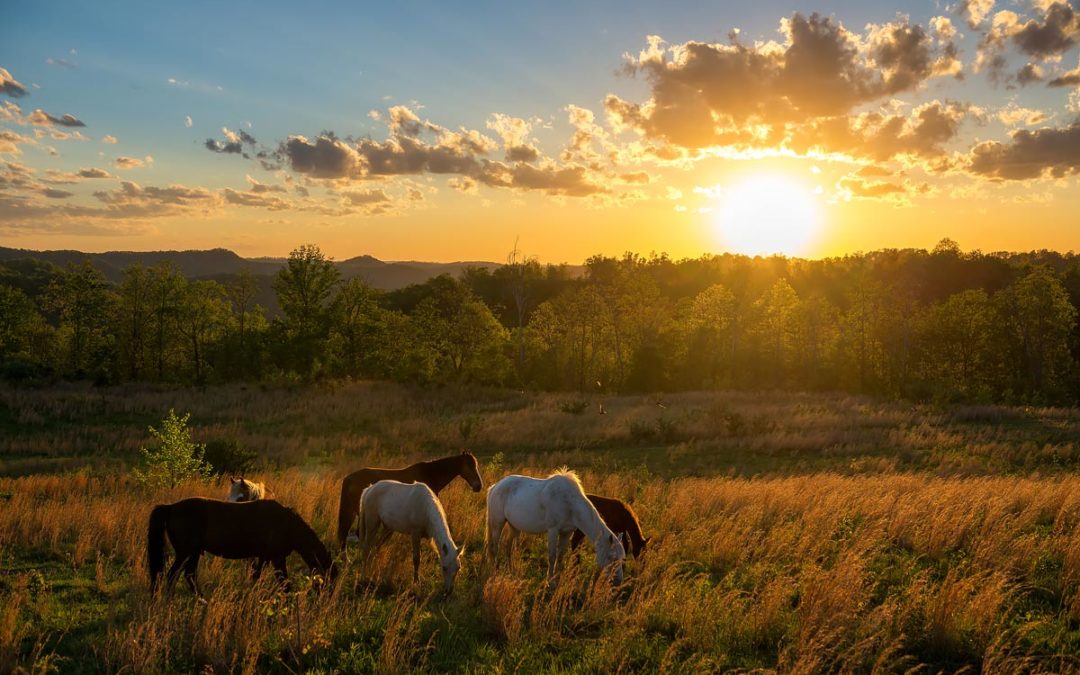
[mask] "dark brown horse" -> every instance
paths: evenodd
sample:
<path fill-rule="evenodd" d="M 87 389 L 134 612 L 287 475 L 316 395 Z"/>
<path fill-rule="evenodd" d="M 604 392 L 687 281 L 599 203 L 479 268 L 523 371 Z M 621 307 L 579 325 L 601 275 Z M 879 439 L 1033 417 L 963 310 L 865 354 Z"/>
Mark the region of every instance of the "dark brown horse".
<path fill-rule="evenodd" d="M 364 468 L 350 474 L 342 480 L 338 525 L 338 544 L 345 551 L 349 531 L 357 521 L 360 508 L 361 495 L 364 489 L 381 480 L 394 480 L 405 483 L 421 482 L 427 484 L 436 495 L 458 476 L 467 481 L 474 492 L 479 492 L 483 486 L 476 458 L 468 452 L 431 461 L 417 463 L 402 469 Z"/>
<path fill-rule="evenodd" d="M 622 538 L 627 552 L 633 554 L 636 559 L 644 552 L 645 547 L 651 538 L 643 538 L 639 521 L 633 509 L 627 504 L 618 499 L 605 497 L 593 494 L 585 495 L 594 506 L 609 529 L 616 535 Z M 584 539 L 584 534 L 576 529 L 571 538 L 571 546 L 576 549 Z"/>
<path fill-rule="evenodd" d="M 151 591 L 155 589 L 165 565 L 165 544 L 166 534 L 177 556 L 167 575 L 168 588 L 172 587 L 181 568 L 189 585 L 196 595 L 200 594 L 196 577 L 198 563 L 203 552 L 230 559 L 256 559 L 253 576 L 258 577 L 265 563 L 270 562 L 282 579 L 287 578 L 286 559 L 294 551 L 300 554 L 308 566 L 322 574 L 333 576 L 332 560 L 326 548 L 312 528 L 296 512 L 271 499 L 237 503 L 203 498 L 189 498 L 175 503 L 155 506 L 150 515 L 147 546 Z"/>

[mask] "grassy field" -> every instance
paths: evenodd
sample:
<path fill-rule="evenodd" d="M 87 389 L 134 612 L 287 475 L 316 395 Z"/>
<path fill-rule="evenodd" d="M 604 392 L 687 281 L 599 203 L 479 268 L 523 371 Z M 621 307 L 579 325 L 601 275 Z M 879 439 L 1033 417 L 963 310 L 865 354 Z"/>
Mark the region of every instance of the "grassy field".
<path fill-rule="evenodd" d="M 472 672 L 697 672 L 743 670 L 882 672 L 1067 672 L 1080 671 L 1080 411 L 975 407 L 935 408 L 820 394 L 712 393 L 602 399 L 609 414 L 597 415 L 600 400 L 561 396 L 451 389 L 428 391 L 381 384 L 355 383 L 291 389 L 229 387 L 201 390 L 57 388 L 0 392 L 0 671 L 375 672 L 427 669 Z M 232 439 L 261 454 L 259 478 L 330 541 L 340 478 L 348 469 L 372 463 L 396 464 L 470 448 L 481 458 L 486 482 L 512 472 L 542 475 L 563 464 L 578 469 L 588 490 L 631 501 L 653 541 L 644 561 L 628 563 L 628 582 L 616 589 L 594 581 L 595 567 L 586 550 L 551 595 L 544 590 L 544 542 L 537 536 L 516 549 L 510 568 L 493 571 L 482 566 L 483 499 L 458 481 L 441 494 L 455 539 L 469 549 L 454 597 L 442 600 L 436 557 L 425 551 L 419 587 L 411 583 L 406 542 L 395 540 L 364 565 L 352 563 L 332 589 L 313 588 L 294 568 L 294 591 L 284 594 L 268 578 L 253 588 L 244 564 L 207 557 L 199 570 L 209 602 L 197 604 L 184 587 L 170 598 L 150 598 L 146 584 L 145 537 L 150 506 L 196 494 L 222 496 L 223 484 L 190 484 L 159 492 L 142 491 L 125 477 L 147 432 L 170 407 L 191 413 L 197 439 Z"/>

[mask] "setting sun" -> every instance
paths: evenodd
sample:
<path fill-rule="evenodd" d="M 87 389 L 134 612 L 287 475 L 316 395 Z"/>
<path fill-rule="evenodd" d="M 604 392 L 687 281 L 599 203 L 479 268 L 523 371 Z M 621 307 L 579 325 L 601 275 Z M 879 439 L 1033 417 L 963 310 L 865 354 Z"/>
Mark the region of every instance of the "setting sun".
<path fill-rule="evenodd" d="M 750 255 L 784 254 L 791 255 L 803 254 L 820 232 L 822 218 L 819 204 L 813 193 L 797 181 L 780 175 L 761 175 L 747 178 L 719 191 L 720 204 L 715 223 L 717 233 L 723 246 L 729 251 Z"/>

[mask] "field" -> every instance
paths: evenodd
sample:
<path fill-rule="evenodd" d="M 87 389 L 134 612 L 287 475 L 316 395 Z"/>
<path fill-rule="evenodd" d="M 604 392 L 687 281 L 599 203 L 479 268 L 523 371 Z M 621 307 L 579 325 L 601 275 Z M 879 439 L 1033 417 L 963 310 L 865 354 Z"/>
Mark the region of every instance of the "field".
<path fill-rule="evenodd" d="M 697 672 L 743 670 L 883 672 L 1073 672 L 1080 668 L 1080 411 L 1070 409 L 914 406 L 839 395 L 725 392 L 602 399 L 608 415 L 597 415 L 600 399 L 475 389 L 423 390 L 388 384 L 344 383 L 297 388 L 225 387 L 204 389 L 58 387 L 0 391 L 0 671 L 375 672 L 427 669 L 472 672 Z M 441 494 L 456 541 L 467 544 L 466 562 L 453 597 L 440 599 L 436 558 L 425 551 L 419 587 L 412 585 L 405 542 L 396 540 L 363 566 L 352 563 L 332 589 L 313 588 L 295 567 L 293 592 L 283 593 L 267 578 L 253 589 L 242 564 L 208 558 L 199 570 L 209 601 L 197 604 L 185 587 L 167 598 L 151 598 L 146 585 L 145 530 L 150 506 L 195 494 L 222 496 L 224 485 L 192 483 L 157 492 L 142 491 L 126 477 L 147 432 L 170 408 L 189 413 L 198 440 L 232 440 L 260 454 L 259 478 L 330 540 L 340 477 L 350 468 L 371 464 L 398 464 L 470 448 L 481 460 L 485 482 L 512 472 L 543 474 L 565 464 L 579 471 L 587 489 L 631 501 L 652 541 L 644 560 L 628 563 L 628 582 L 616 589 L 597 581 L 587 549 L 550 595 L 544 589 L 544 544 L 538 537 L 517 548 L 509 569 L 482 566 L 483 499 L 458 481 Z"/>

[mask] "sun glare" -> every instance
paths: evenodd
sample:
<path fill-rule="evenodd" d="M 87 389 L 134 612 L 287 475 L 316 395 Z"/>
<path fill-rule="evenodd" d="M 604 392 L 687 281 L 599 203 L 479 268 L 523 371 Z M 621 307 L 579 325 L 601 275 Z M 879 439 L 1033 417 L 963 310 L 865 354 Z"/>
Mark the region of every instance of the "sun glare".
<path fill-rule="evenodd" d="M 720 202 L 715 224 L 717 234 L 724 248 L 730 251 L 750 255 L 765 255 L 774 254 L 803 255 L 820 232 L 822 216 L 818 200 L 810 190 L 795 180 L 779 175 L 758 175 L 722 188 L 718 197 Z"/>

